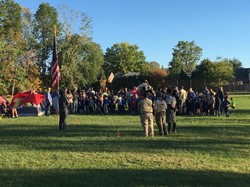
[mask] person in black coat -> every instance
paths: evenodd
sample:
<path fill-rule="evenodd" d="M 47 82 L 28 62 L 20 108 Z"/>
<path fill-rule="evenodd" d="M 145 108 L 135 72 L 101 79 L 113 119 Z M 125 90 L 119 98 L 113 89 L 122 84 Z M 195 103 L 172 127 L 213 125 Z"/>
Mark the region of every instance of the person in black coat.
<path fill-rule="evenodd" d="M 66 123 L 66 119 L 68 114 L 68 104 L 69 104 L 67 99 L 65 95 L 66 94 L 65 90 L 61 90 L 60 92 L 59 101 L 59 117 L 60 115 L 59 120 L 59 130 L 65 129 L 67 125 Z"/>

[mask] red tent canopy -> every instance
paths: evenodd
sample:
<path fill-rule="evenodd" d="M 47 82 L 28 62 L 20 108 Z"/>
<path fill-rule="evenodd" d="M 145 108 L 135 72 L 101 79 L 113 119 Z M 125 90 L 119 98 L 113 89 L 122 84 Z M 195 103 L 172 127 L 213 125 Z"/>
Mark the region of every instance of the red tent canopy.
<path fill-rule="evenodd" d="M 8 103 L 7 98 L 6 100 L 4 96 L 0 96 L 0 104 L 4 103 L 2 102 Z"/>
<path fill-rule="evenodd" d="M 14 96 L 11 103 L 12 108 L 16 103 L 17 103 L 17 105 L 16 108 L 18 108 L 18 107 L 23 105 L 27 103 L 31 103 L 36 105 L 37 106 L 43 101 L 45 100 L 45 95 L 34 93 L 36 92 L 29 91 L 25 91 L 27 92 L 22 92 L 18 93 L 15 95 Z M 18 104 L 17 102 L 19 102 Z"/>

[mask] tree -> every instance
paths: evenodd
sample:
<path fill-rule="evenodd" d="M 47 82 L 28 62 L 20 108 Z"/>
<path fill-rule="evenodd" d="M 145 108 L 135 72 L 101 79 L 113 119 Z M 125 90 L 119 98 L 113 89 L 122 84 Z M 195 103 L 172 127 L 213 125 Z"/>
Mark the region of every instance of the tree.
<path fill-rule="evenodd" d="M 13 0 L 1 0 L 0 3 L 0 35 L 4 35 L 7 36 L 9 31 L 12 30 L 15 32 L 19 32 L 22 30 L 21 13 L 21 8 L 19 4 L 14 2 Z"/>
<path fill-rule="evenodd" d="M 193 72 L 195 69 L 198 62 L 199 61 L 202 54 L 202 49 L 193 42 L 195 41 L 190 42 L 186 41 L 179 41 L 177 45 L 173 49 L 173 56 L 171 61 L 169 64 L 169 68 L 170 74 L 173 74 L 176 78 L 177 76 L 177 75 L 181 73 L 182 69 L 185 72 Z"/>
<path fill-rule="evenodd" d="M 153 62 L 149 62 L 149 68 L 150 70 L 154 70 L 157 69 L 155 70 L 161 69 L 160 64 L 158 62 L 152 61 Z"/>
<path fill-rule="evenodd" d="M 197 68 L 194 74 L 196 78 L 203 79 L 204 83 L 204 86 L 208 86 L 215 87 L 226 85 L 233 81 L 234 77 L 233 65 L 230 63 L 229 63 L 227 59 L 223 59 L 219 58 L 216 61 L 212 62 L 211 60 L 207 59 L 202 60 L 201 64 L 197 66 Z"/>
<path fill-rule="evenodd" d="M 13 1 L 8 0 L 0 2 L 0 9 L 1 19 L 3 24 L 0 27 L 1 34 L 0 37 L 0 70 L 1 74 L 0 76 L 1 94 L 7 94 L 11 92 L 11 95 L 13 95 L 15 91 L 21 91 L 29 89 L 40 89 L 40 81 L 35 63 L 34 57 L 36 53 L 32 48 L 30 37 L 26 37 L 26 32 L 28 29 L 31 33 L 31 27 L 25 27 L 24 21 L 26 21 L 25 17 L 31 18 L 30 12 L 26 8 L 22 9 L 19 4 L 13 2 Z M 30 18 L 28 22 L 31 22 Z M 23 15 L 26 14 L 26 16 Z"/>
<path fill-rule="evenodd" d="M 109 73 L 110 72 L 115 72 L 113 73 L 122 72 L 124 73 L 129 72 L 142 72 L 144 69 L 146 64 L 145 59 L 146 59 L 144 55 L 143 51 L 139 51 L 139 47 L 136 45 L 130 45 L 129 43 L 125 42 L 123 43 L 118 43 L 114 44 L 111 48 L 107 48 L 106 52 L 104 56 L 104 64 L 103 69 L 104 67 L 105 72 Z"/>
<path fill-rule="evenodd" d="M 27 50 L 31 50 L 32 49 L 33 51 L 36 43 L 35 38 L 33 31 L 34 29 L 34 23 L 32 17 L 33 16 L 29 9 L 25 7 L 22 7 L 22 24 L 23 28 L 22 32 L 23 36 L 26 41 L 28 45 L 27 46 Z"/>
<path fill-rule="evenodd" d="M 21 8 L 19 4 L 15 3 L 11 0 L 4 0 L 0 2 L 0 18 L 1 22 L 0 27 L 0 37 L 1 43 L 0 56 L 1 66 L 0 64 L 1 79 L 0 83 L 2 87 L 3 93 L 6 94 L 11 90 L 13 95 L 17 77 L 18 78 L 22 79 L 22 76 L 17 76 L 18 73 L 20 73 L 19 70 L 18 62 L 20 62 L 20 58 L 24 53 L 24 48 L 25 42 L 22 36 L 21 12 Z"/>
<path fill-rule="evenodd" d="M 49 72 L 51 64 L 51 58 L 53 42 L 54 32 L 54 26 L 56 26 L 57 32 L 59 35 L 60 33 L 60 25 L 58 19 L 58 14 L 55 8 L 50 6 L 48 3 L 44 3 L 40 4 L 38 9 L 35 14 L 34 27 L 34 34 L 37 42 L 36 47 L 36 48 L 38 52 L 38 63 L 40 70 L 42 79 L 45 80 L 45 76 L 47 72 Z"/>
<path fill-rule="evenodd" d="M 168 75 L 168 72 L 162 67 L 160 67 L 160 64 L 156 62 L 150 62 L 149 65 L 149 78 L 148 78 L 151 85 L 155 88 L 161 87 L 165 86 L 165 80 Z"/>
<path fill-rule="evenodd" d="M 100 45 L 93 42 L 85 43 L 85 37 L 75 34 L 65 39 L 61 44 L 61 51 L 59 54 L 59 63 L 61 67 L 61 77 L 62 75 L 61 83 L 63 87 L 63 85 L 72 88 L 78 87 L 79 85 L 84 86 L 95 83 L 98 77 L 102 72 L 103 58 L 103 54 Z"/>
<path fill-rule="evenodd" d="M 86 13 L 72 9 L 70 9 L 65 5 L 60 7 L 59 8 L 59 16 L 61 23 L 62 34 L 61 39 L 58 46 L 59 50 L 59 64 L 61 68 L 61 86 L 66 86 L 70 88 L 70 89 L 78 87 L 79 85 L 84 86 L 88 84 L 91 84 L 96 81 L 100 73 L 100 68 L 103 63 L 103 54 L 101 49 L 99 45 L 91 41 L 91 37 L 92 31 L 91 20 Z M 79 28 L 79 34 L 73 34 L 73 30 L 77 25 Z"/>
<path fill-rule="evenodd" d="M 214 62 L 212 62 L 212 61 L 208 59 L 205 59 L 201 61 L 200 66 L 199 64 L 194 72 L 194 77 L 196 77 L 198 79 L 202 79 L 203 81 L 204 86 L 206 86 L 212 82 L 213 82 L 214 74 Z"/>
<path fill-rule="evenodd" d="M 59 7 L 59 17 L 61 22 L 62 32 L 64 36 L 63 37 L 65 38 L 70 37 L 73 33 L 74 28 L 79 25 L 78 23 L 80 23 L 79 30 L 80 32 L 80 36 L 81 36 L 87 40 L 89 40 L 91 35 L 92 35 L 92 19 L 85 13 L 74 9 L 70 9 L 67 5 L 64 5 Z"/>
<path fill-rule="evenodd" d="M 224 59 L 226 60 L 231 64 L 232 64 L 234 70 L 242 68 L 242 63 L 239 59 L 235 58 L 231 59 Z"/>
<path fill-rule="evenodd" d="M 226 85 L 230 82 L 234 80 L 234 72 L 232 64 L 229 63 L 226 59 L 222 59 L 222 60 L 214 62 L 214 71 L 213 75 L 214 75 L 212 80 L 214 81 L 210 84 L 217 87 L 218 86 Z"/>

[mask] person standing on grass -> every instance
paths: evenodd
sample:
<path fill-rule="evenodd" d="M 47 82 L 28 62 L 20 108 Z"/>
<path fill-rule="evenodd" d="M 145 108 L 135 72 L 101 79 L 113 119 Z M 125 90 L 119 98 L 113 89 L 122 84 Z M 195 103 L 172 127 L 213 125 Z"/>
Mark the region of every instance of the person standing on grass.
<path fill-rule="evenodd" d="M 20 98 L 19 97 L 14 105 L 11 110 L 12 116 L 12 118 L 18 118 L 17 108 L 19 105 L 22 99 Z"/>
<path fill-rule="evenodd" d="M 178 104 L 179 114 L 181 115 L 185 114 L 185 107 L 186 107 L 185 105 L 187 97 L 187 93 L 184 89 L 184 86 L 180 86 L 179 89 L 178 93 L 179 97 Z"/>
<path fill-rule="evenodd" d="M 153 105 L 152 100 L 148 99 L 148 95 L 147 92 L 143 92 L 142 94 L 143 98 L 139 103 L 138 105 L 140 112 L 140 114 L 141 124 L 143 128 L 143 132 L 145 137 L 151 136 L 152 138 L 154 135 L 153 118 Z"/>
<path fill-rule="evenodd" d="M 222 105 L 223 109 L 224 113 L 225 111 L 226 117 L 229 117 L 229 111 L 228 113 L 229 108 L 231 105 L 232 104 L 228 101 L 228 97 L 225 97 L 221 105 Z"/>
<path fill-rule="evenodd" d="M 167 92 L 166 101 L 167 105 L 166 120 L 168 124 L 168 133 L 171 133 L 171 128 L 172 124 L 173 126 L 172 132 L 175 133 L 176 131 L 176 109 L 177 111 L 176 104 L 177 104 L 176 99 L 172 94 L 172 90 L 169 88 L 168 87 Z"/>
<path fill-rule="evenodd" d="M 224 94 L 223 87 L 218 87 L 217 92 L 216 93 L 220 100 L 221 103 L 221 105 L 224 99 Z M 220 107 L 220 114 L 222 114 L 223 110 L 222 104 Z"/>
<path fill-rule="evenodd" d="M 215 104 L 214 108 L 215 114 L 216 116 L 220 116 L 221 115 L 221 111 L 220 107 L 221 109 L 221 104 L 222 102 L 220 98 L 218 93 L 216 93 L 215 96 Z"/>
<path fill-rule="evenodd" d="M 50 115 L 50 109 L 52 105 L 51 89 L 51 88 L 49 86 L 45 95 L 45 100 L 46 106 L 45 111 L 45 115 L 48 116 Z"/>
<path fill-rule="evenodd" d="M 231 108 L 234 109 L 235 109 L 236 104 L 233 98 L 233 97 L 230 98 L 231 102 L 230 101 L 231 105 Z"/>
<path fill-rule="evenodd" d="M 158 92 L 157 94 L 157 98 L 154 105 L 154 112 L 156 123 L 158 127 L 159 133 L 160 136 L 165 135 L 167 135 L 168 134 L 166 128 L 166 113 L 167 105 L 165 101 L 163 100 L 163 96 L 162 92 Z"/>
<path fill-rule="evenodd" d="M 67 125 L 66 123 L 66 119 L 68 114 L 68 104 L 69 104 L 67 99 L 66 96 L 66 92 L 63 90 L 60 91 L 59 102 L 59 130 L 65 129 Z"/>

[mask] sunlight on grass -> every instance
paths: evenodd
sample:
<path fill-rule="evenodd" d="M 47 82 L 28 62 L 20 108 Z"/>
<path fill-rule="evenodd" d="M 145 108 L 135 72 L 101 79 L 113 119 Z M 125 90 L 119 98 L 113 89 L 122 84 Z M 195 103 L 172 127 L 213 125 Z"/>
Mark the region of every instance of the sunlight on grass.
<path fill-rule="evenodd" d="M 243 97 L 237 97 L 238 107 L 228 118 L 224 116 L 216 117 L 212 116 L 192 117 L 178 117 L 177 133 L 166 137 L 157 137 L 157 129 L 155 125 L 155 138 L 143 138 L 140 123 L 138 116 L 71 115 L 68 119 L 68 127 L 64 132 L 57 129 L 58 116 L 46 117 L 21 117 L 17 119 L 4 118 L 0 123 L 0 150 L 1 154 L 0 161 L 0 186 L 148 186 L 232 186 L 247 186 L 250 182 L 250 125 L 249 109 L 245 106 L 241 106 Z M 120 133 L 119 138 L 117 134 L 118 129 Z"/>

